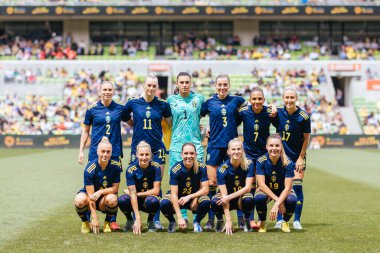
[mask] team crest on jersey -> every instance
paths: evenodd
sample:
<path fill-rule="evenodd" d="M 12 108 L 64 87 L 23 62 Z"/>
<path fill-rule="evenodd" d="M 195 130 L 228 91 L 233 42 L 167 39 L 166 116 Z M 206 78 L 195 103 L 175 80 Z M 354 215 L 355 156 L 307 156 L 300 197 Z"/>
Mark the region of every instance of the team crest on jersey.
<path fill-rule="evenodd" d="M 150 118 L 151 114 L 152 113 L 148 110 L 147 112 L 146 110 L 146 117 L 149 118 Z"/>
<path fill-rule="evenodd" d="M 225 116 L 226 114 L 226 109 L 224 107 L 221 111 L 222 115 Z"/>
<path fill-rule="evenodd" d="M 191 102 L 193 103 L 192 104 L 195 109 L 197 106 L 197 102 L 195 100 Z"/>
<path fill-rule="evenodd" d="M 143 184 L 143 188 L 146 189 L 148 188 L 148 182 L 144 182 Z"/>
<path fill-rule="evenodd" d="M 209 161 L 211 157 L 210 158 L 210 154 L 207 154 L 207 161 Z"/>
<path fill-rule="evenodd" d="M 271 179 L 272 182 L 276 182 L 276 176 L 272 176 Z"/>
<path fill-rule="evenodd" d="M 285 126 L 285 131 L 288 131 L 289 129 L 289 125 L 287 123 Z"/>
<path fill-rule="evenodd" d="M 191 186 L 191 182 L 187 181 L 189 182 L 186 182 L 186 187 L 189 188 Z"/>
<path fill-rule="evenodd" d="M 254 125 L 254 130 L 257 131 L 259 130 L 259 125 L 257 124 Z"/>
<path fill-rule="evenodd" d="M 239 186 L 240 185 L 240 181 L 239 180 L 235 180 L 235 186 Z"/>
<path fill-rule="evenodd" d="M 109 123 L 110 123 L 111 119 L 111 117 L 110 116 L 106 116 L 106 122 Z"/>
<path fill-rule="evenodd" d="M 103 188 L 107 188 L 108 183 L 107 182 L 105 179 L 102 184 Z"/>

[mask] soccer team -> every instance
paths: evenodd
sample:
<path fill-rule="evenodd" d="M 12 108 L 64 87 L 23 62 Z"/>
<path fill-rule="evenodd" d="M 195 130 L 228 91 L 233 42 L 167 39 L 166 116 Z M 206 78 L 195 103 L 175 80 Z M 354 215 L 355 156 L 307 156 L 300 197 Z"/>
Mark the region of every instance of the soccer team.
<path fill-rule="evenodd" d="M 82 233 L 99 233 L 99 223 L 96 211 L 100 210 L 106 214 L 103 232 L 109 232 L 120 229 L 116 221 L 118 207 L 128 219 L 123 230 L 140 234 L 142 225 L 139 210 L 148 213 L 148 232 L 163 228 L 160 222 L 160 212 L 169 220 L 168 232 L 176 232 L 177 223 L 180 230 L 188 227 L 187 209 L 194 213 L 193 228 L 195 232 L 202 232 L 201 222 L 208 213 L 208 219 L 204 229 L 233 234 L 230 210 L 237 210 L 239 227 L 248 232 L 255 228 L 260 232 L 266 232 L 267 204 L 273 199 L 274 204 L 270 212 L 270 220 L 277 220 L 276 227 L 285 232 L 290 232 L 289 220 L 295 212 L 293 229 L 303 229 L 300 223 L 303 201 L 302 183 L 306 164 L 306 151 L 310 136 L 310 119 L 307 113 L 296 105 L 298 97 L 295 88 L 286 88 L 283 93 L 284 106 L 279 108 L 265 106 L 264 92 L 259 88 L 254 88 L 251 92 L 248 105 L 242 97 L 229 95 L 230 82 L 227 75 L 217 75 L 215 82 L 216 93 L 205 101 L 203 96 L 190 91 L 192 83 L 191 76 L 184 71 L 177 75 L 177 85 L 175 93 L 165 101 L 155 96 L 158 86 L 158 79 L 153 76 L 148 76 L 143 85 L 144 92 L 140 98 L 132 98 L 124 106 L 113 101 L 114 87 L 113 82 L 105 81 L 100 86 L 100 100 L 88 108 L 85 116 L 78 159 L 79 163 L 84 164 L 84 148 L 91 131 L 91 141 L 88 162 L 84 171 L 84 186 L 78 193 L 74 201 L 76 210 L 82 221 Z M 133 131 L 130 163 L 125 172 L 127 187 L 122 196 L 117 197 L 120 181 L 122 152 L 121 121 L 133 125 Z M 204 157 L 201 142 L 200 118 L 208 114 L 210 119 L 210 126 L 206 160 L 206 164 L 202 163 Z M 169 179 L 170 189 L 164 196 L 161 190 L 161 183 L 165 174 L 164 170 L 166 151 L 163 139 L 170 143 Z M 243 141 L 238 138 L 237 126 L 243 124 Z M 171 128 L 171 138 L 163 135 L 163 129 Z M 278 134 L 270 134 L 269 128 L 271 124 L 276 128 Z M 253 215 L 255 207 L 260 219 L 255 223 Z"/>

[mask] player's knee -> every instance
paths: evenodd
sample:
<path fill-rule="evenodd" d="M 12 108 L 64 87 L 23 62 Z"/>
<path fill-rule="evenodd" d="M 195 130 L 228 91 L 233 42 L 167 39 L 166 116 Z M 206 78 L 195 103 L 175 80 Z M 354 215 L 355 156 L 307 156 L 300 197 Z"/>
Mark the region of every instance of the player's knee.
<path fill-rule="evenodd" d="M 108 194 L 107 196 L 106 194 L 105 201 L 106 205 L 110 207 L 114 207 L 118 205 L 118 199 L 116 195 L 114 194 Z"/>
<path fill-rule="evenodd" d="M 145 205 L 149 213 L 156 213 L 160 208 L 160 204 L 159 197 L 155 196 L 148 196 L 145 200 Z"/>
<path fill-rule="evenodd" d="M 123 195 L 118 198 L 118 203 L 119 207 L 123 212 L 126 211 L 130 211 L 132 209 L 130 196 L 126 194 Z"/>
<path fill-rule="evenodd" d="M 297 197 L 294 193 L 290 193 L 292 194 L 289 194 L 286 200 L 287 204 L 292 205 L 296 205 L 297 203 Z"/>
<path fill-rule="evenodd" d="M 219 194 L 217 194 L 213 196 L 211 200 L 211 209 L 216 213 L 223 213 L 223 207 L 222 205 L 218 205 L 217 202 L 221 199 L 221 195 Z"/>
<path fill-rule="evenodd" d="M 160 207 L 161 211 L 164 215 L 167 214 L 171 213 L 172 207 L 172 202 L 167 198 L 163 198 L 160 202 Z"/>
<path fill-rule="evenodd" d="M 250 211 L 253 210 L 254 206 L 254 199 L 252 194 L 251 193 L 247 193 L 243 195 L 241 200 L 242 210 L 246 211 Z"/>
<path fill-rule="evenodd" d="M 87 195 L 83 194 L 79 194 L 75 197 L 74 201 L 74 205 L 78 208 L 82 208 L 88 205 L 88 202 Z"/>
<path fill-rule="evenodd" d="M 211 202 L 209 197 L 207 196 L 201 196 L 198 200 L 198 210 L 200 210 L 204 212 L 208 212 L 210 210 L 210 206 Z"/>
<path fill-rule="evenodd" d="M 265 205 L 267 200 L 267 196 L 263 193 L 261 192 L 257 192 L 254 197 L 254 201 L 255 205 L 259 206 L 261 205 Z"/>

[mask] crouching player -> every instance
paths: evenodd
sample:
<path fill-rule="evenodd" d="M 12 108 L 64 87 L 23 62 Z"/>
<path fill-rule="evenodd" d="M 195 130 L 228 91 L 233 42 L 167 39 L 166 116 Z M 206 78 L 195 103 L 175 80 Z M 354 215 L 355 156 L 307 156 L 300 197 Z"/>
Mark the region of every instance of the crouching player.
<path fill-rule="evenodd" d="M 177 163 L 171 168 L 170 175 L 170 194 L 168 194 L 161 200 L 160 207 L 163 214 L 169 221 L 168 233 L 172 233 L 176 231 L 176 223 L 173 215 L 176 214 L 178 221 L 178 225 L 180 229 L 187 229 L 187 224 L 181 213 L 181 209 L 191 210 L 197 216 L 194 220 L 194 232 L 203 232 L 200 223 L 210 209 L 210 200 L 207 195 L 209 190 L 207 171 L 205 165 L 196 161 L 197 155 L 196 148 L 193 143 L 188 142 L 183 145 L 181 155 L 183 160 Z"/>
<path fill-rule="evenodd" d="M 120 210 L 124 213 L 127 219 L 125 231 L 129 231 L 132 227 L 134 234 L 141 234 L 141 219 L 139 210 L 148 213 L 148 222 L 147 220 L 148 231 L 155 232 L 156 228 L 153 219 L 155 215 L 159 210 L 160 201 L 158 196 L 160 192 L 161 178 L 161 172 L 160 165 L 152 160 L 153 157 L 150 145 L 144 141 L 142 141 L 137 145 L 136 152 L 137 161 L 131 164 L 126 171 L 126 182 L 128 187 L 125 191 L 126 194 L 119 197 L 118 202 Z M 134 223 L 131 212 L 133 212 L 135 217 Z"/>
<path fill-rule="evenodd" d="M 81 219 L 82 221 L 81 233 L 87 233 L 91 232 L 91 227 L 94 234 L 99 234 L 99 221 L 96 211 L 99 210 L 106 214 L 103 232 L 107 233 L 111 232 L 110 223 L 111 219 L 117 212 L 118 205 L 117 196 L 120 180 L 120 173 L 121 171 L 118 165 L 112 164 L 110 159 L 112 152 L 112 146 L 107 137 L 103 137 L 97 148 L 97 152 L 98 158 L 89 162 L 84 171 L 84 187 L 79 191 L 74 200 L 76 211 Z M 91 214 L 91 226 L 90 228 L 89 217 Z"/>
<path fill-rule="evenodd" d="M 233 227 L 230 212 L 230 210 L 241 210 L 244 214 L 244 231 L 247 232 L 252 231 L 250 226 L 249 217 L 254 208 L 253 196 L 250 192 L 254 178 L 254 164 L 246 158 L 243 147 L 243 143 L 239 138 L 234 138 L 229 142 L 227 152 L 230 158 L 219 167 L 217 171 L 217 179 L 220 193 L 217 194 L 212 198 L 211 203 L 212 208 L 217 218 L 216 231 L 221 232 L 225 231 L 227 235 L 231 235 L 233 232 Z M 223 222 L 223 212 L 226 217 L 226 222 L 222 230 Z"/>
<path fill-rule="evenodd" d="M 295 210 L 297 202 L 297 198 L 292 188 L 295 165 L 285 154 L 281 138 L 278 134 L 273 134 L 268 137 L 266 147 L 267 147 L 268 153 L 258 158 L 256 166 L 256 175 L 258 186 L 254 199 L 261 224 L 258 232 L 266 232 L 267 226 L 266 222 L 267 208 L 267 203 L 274 199 L 275 202 L 270 212 L 270 220 L 276 220 L 278 212 L 282 214 L 284 221 L 281 226 L 282 232 L 290 232 L 290 230 L 288 222 Z"/>

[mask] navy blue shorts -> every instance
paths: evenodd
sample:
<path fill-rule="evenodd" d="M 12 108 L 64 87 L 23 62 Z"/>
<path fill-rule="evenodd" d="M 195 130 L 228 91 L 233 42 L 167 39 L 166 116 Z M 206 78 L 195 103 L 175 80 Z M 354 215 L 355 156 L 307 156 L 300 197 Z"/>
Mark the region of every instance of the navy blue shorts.
<path fill-rule="evenodd" d="M 227 151 L 228 148 L 212 148 L 208 147 L 207 150 L 206 165 L 217 166 L 221 165 L 221 164 L 229 158 Z"/>

